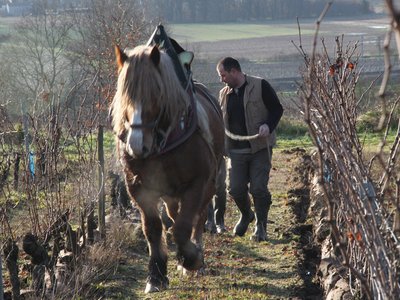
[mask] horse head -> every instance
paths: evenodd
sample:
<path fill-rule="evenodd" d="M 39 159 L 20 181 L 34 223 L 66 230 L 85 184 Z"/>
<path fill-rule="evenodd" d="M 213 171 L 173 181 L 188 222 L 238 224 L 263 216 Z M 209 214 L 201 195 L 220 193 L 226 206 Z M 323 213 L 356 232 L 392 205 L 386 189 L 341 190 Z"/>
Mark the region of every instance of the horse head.
<path fill-rule="evenodd" d="M 115 49 L 118 69 L 118 80 L 117 89 L 111 109 L 114 130 L 125 145 L 125 152 L 133 158 L 144 159 L 156 153 L 169 132 L 179 121 L 181 113 L 187 110 L 188 104 L 187 94 L 180 84 L 169 56 L 155 46 L 140 46 L 124 52 L 117 45 Z"/>

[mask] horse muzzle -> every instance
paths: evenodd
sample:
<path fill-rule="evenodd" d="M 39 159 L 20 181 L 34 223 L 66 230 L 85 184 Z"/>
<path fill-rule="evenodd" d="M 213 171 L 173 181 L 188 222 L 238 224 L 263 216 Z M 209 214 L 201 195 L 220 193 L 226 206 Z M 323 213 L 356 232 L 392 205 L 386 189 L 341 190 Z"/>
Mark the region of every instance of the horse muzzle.
<path fill-rule="evenodd" d="M 126 146 L 126 151 L 132 158 L 139 159 L 144 159 L 151 155 L 151 144 L 150 146 L 146 145 L 144 135 L 142 130 L 132 129 L 130 129 L 128 134 Z"/>

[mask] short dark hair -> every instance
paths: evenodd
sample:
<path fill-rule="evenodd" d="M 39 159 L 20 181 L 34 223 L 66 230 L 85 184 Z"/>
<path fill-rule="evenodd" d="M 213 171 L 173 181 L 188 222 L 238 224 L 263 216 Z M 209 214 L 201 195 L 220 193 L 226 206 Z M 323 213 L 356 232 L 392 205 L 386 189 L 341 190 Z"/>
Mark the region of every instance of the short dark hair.
<path fill-rule="evenodd" d="M 233 69 L 235 69 L 241 72 L 241 67 L 239 61 L 231 57 L 225 57 L 218 62 L 218 66 L 221 65 L 223 66 L 225 71 L 229 72 Z"/>

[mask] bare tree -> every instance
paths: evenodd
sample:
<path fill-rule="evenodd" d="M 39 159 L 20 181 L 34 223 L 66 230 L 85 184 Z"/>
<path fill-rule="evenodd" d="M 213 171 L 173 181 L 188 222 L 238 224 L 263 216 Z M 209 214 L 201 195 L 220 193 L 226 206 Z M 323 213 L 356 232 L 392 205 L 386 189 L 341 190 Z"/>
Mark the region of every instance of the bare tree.
<path fill-rule="evenodd" d="M 87 241 L 79 242 L 87 227 L 83 220 L 93 212 L 100 192 L 97 182 L 99 176 L 105 181 L 104 169 L 98 175 L 97 138 L 97 129 L 107 124 L 108 105 L 114 86 L 116 72 L 113 57 L 114 45 L 135 46 L 149 36 L 152 30 L 136 8 L 136 0 L 105 1 L 87 1 L 87 9 L 60 13 L 47 6 L 45 1 L 38 1 L 36 14 L 24 18 L 15 29 L 16 37 L 11 48 L 4 49 L 2 60 L 7 58 L 7 63 L 1 66 L 8 71 L 0 79 L 13 78 L 1 86 L 0 93 L 8 97 L 2 97 L 0 111 L 11 118 L 3 118 L 2 129 L 8 121 L 10 129 L 20 128 L 24 138 L 10 141 L 0 136 L 0 172 L 6 172 L 7 176 L 0 187 L 0 204 L 15 198 L 28 209 L 25 230 L 33 233 L 33 237 L 27 234 L 27 242 L 51 251 L 53 256 L 39 262 L 38 269 L 47 269 L 51 280 L 46 284 L 50 290 L 43 290 L 43 283 L 37 286 L 44 293 L 51 292 L 56 299 L 57 289 L 54 270 L 61 247 L 60 243 L 66 243 L 74 255 L 79 255 Z M 1 223 L 2 238 L 21 236 L 21 226 L 13 227 L 12 206 L 1 206 L 1 220 L 10 218 L 11 222 Z M 66 279 L 66 284 L 78 284 L 79 280 L 71 280 L 80 274 L 75 272 Z M 70 222 L 81 227 L 81 233 L 74 231 Z M 81 289 L 74 286 L 66 289 L 74 292 Z M 73 263 L 77 263 L 79 258 L 75 256 Z M 13 185 L 12 177 L 18 181 Z"/>

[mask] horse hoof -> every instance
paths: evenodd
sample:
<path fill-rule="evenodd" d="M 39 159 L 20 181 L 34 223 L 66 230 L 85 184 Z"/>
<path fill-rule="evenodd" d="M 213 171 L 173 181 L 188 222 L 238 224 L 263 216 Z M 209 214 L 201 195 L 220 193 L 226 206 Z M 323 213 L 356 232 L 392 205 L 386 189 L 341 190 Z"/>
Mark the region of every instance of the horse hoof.
<path fill-rule="evenodd" d="M 202 266 L 197 272 L 196 276 L 197 274 L 197 278 L 198 277 L 206 275 L 206 271 L 204 266 Z"/>
<path fill-rule="evenodd" d="M 196 271 L 203 267 L 204 264 L 202 259 L 198 258 L 194 259 L 188 260 L 185 259 L 183 263 L 183 268 L 188 270 L 191 271 Z"/>
<path fill-rule="evenodd" d="M 186 276 L 188 275 L 190 271 L 189 271 L 186 269 L 181 265 L 177 265 L 177 269 L 178 273 L 180 273 L 183 275 L 181 276 Z"/>
<path fill-rule="evenodd" d="M 144 291 L 146 294 L 149 293 L 159 292 L 167 288 L 168 288 L 169 282 L 168 278 L 166 276 L 165 278 L 165 282 L 161 281 L 157 279 L 154 280 L 149 277 L 147 281 L 145 291 Z"/>
<path fill-rule="evenodd" d="M 152 284 L 148 282 L 146 285 L 145 291 L 146 295 L 148 293 L 159 292 L 160 290 L 160 288 L 155 286 Z"/>
<path fill-rule="evenodd" d="M 181 266 L 189 271 L 196 271 L 201 268 L 204 264 L 204 262 L 203 253 L 201 247 L 198 246 L 191 242 L 188 242 L 180 251 L 178 248 L 178 252 L 177 255 L 178 261 Z"/>

